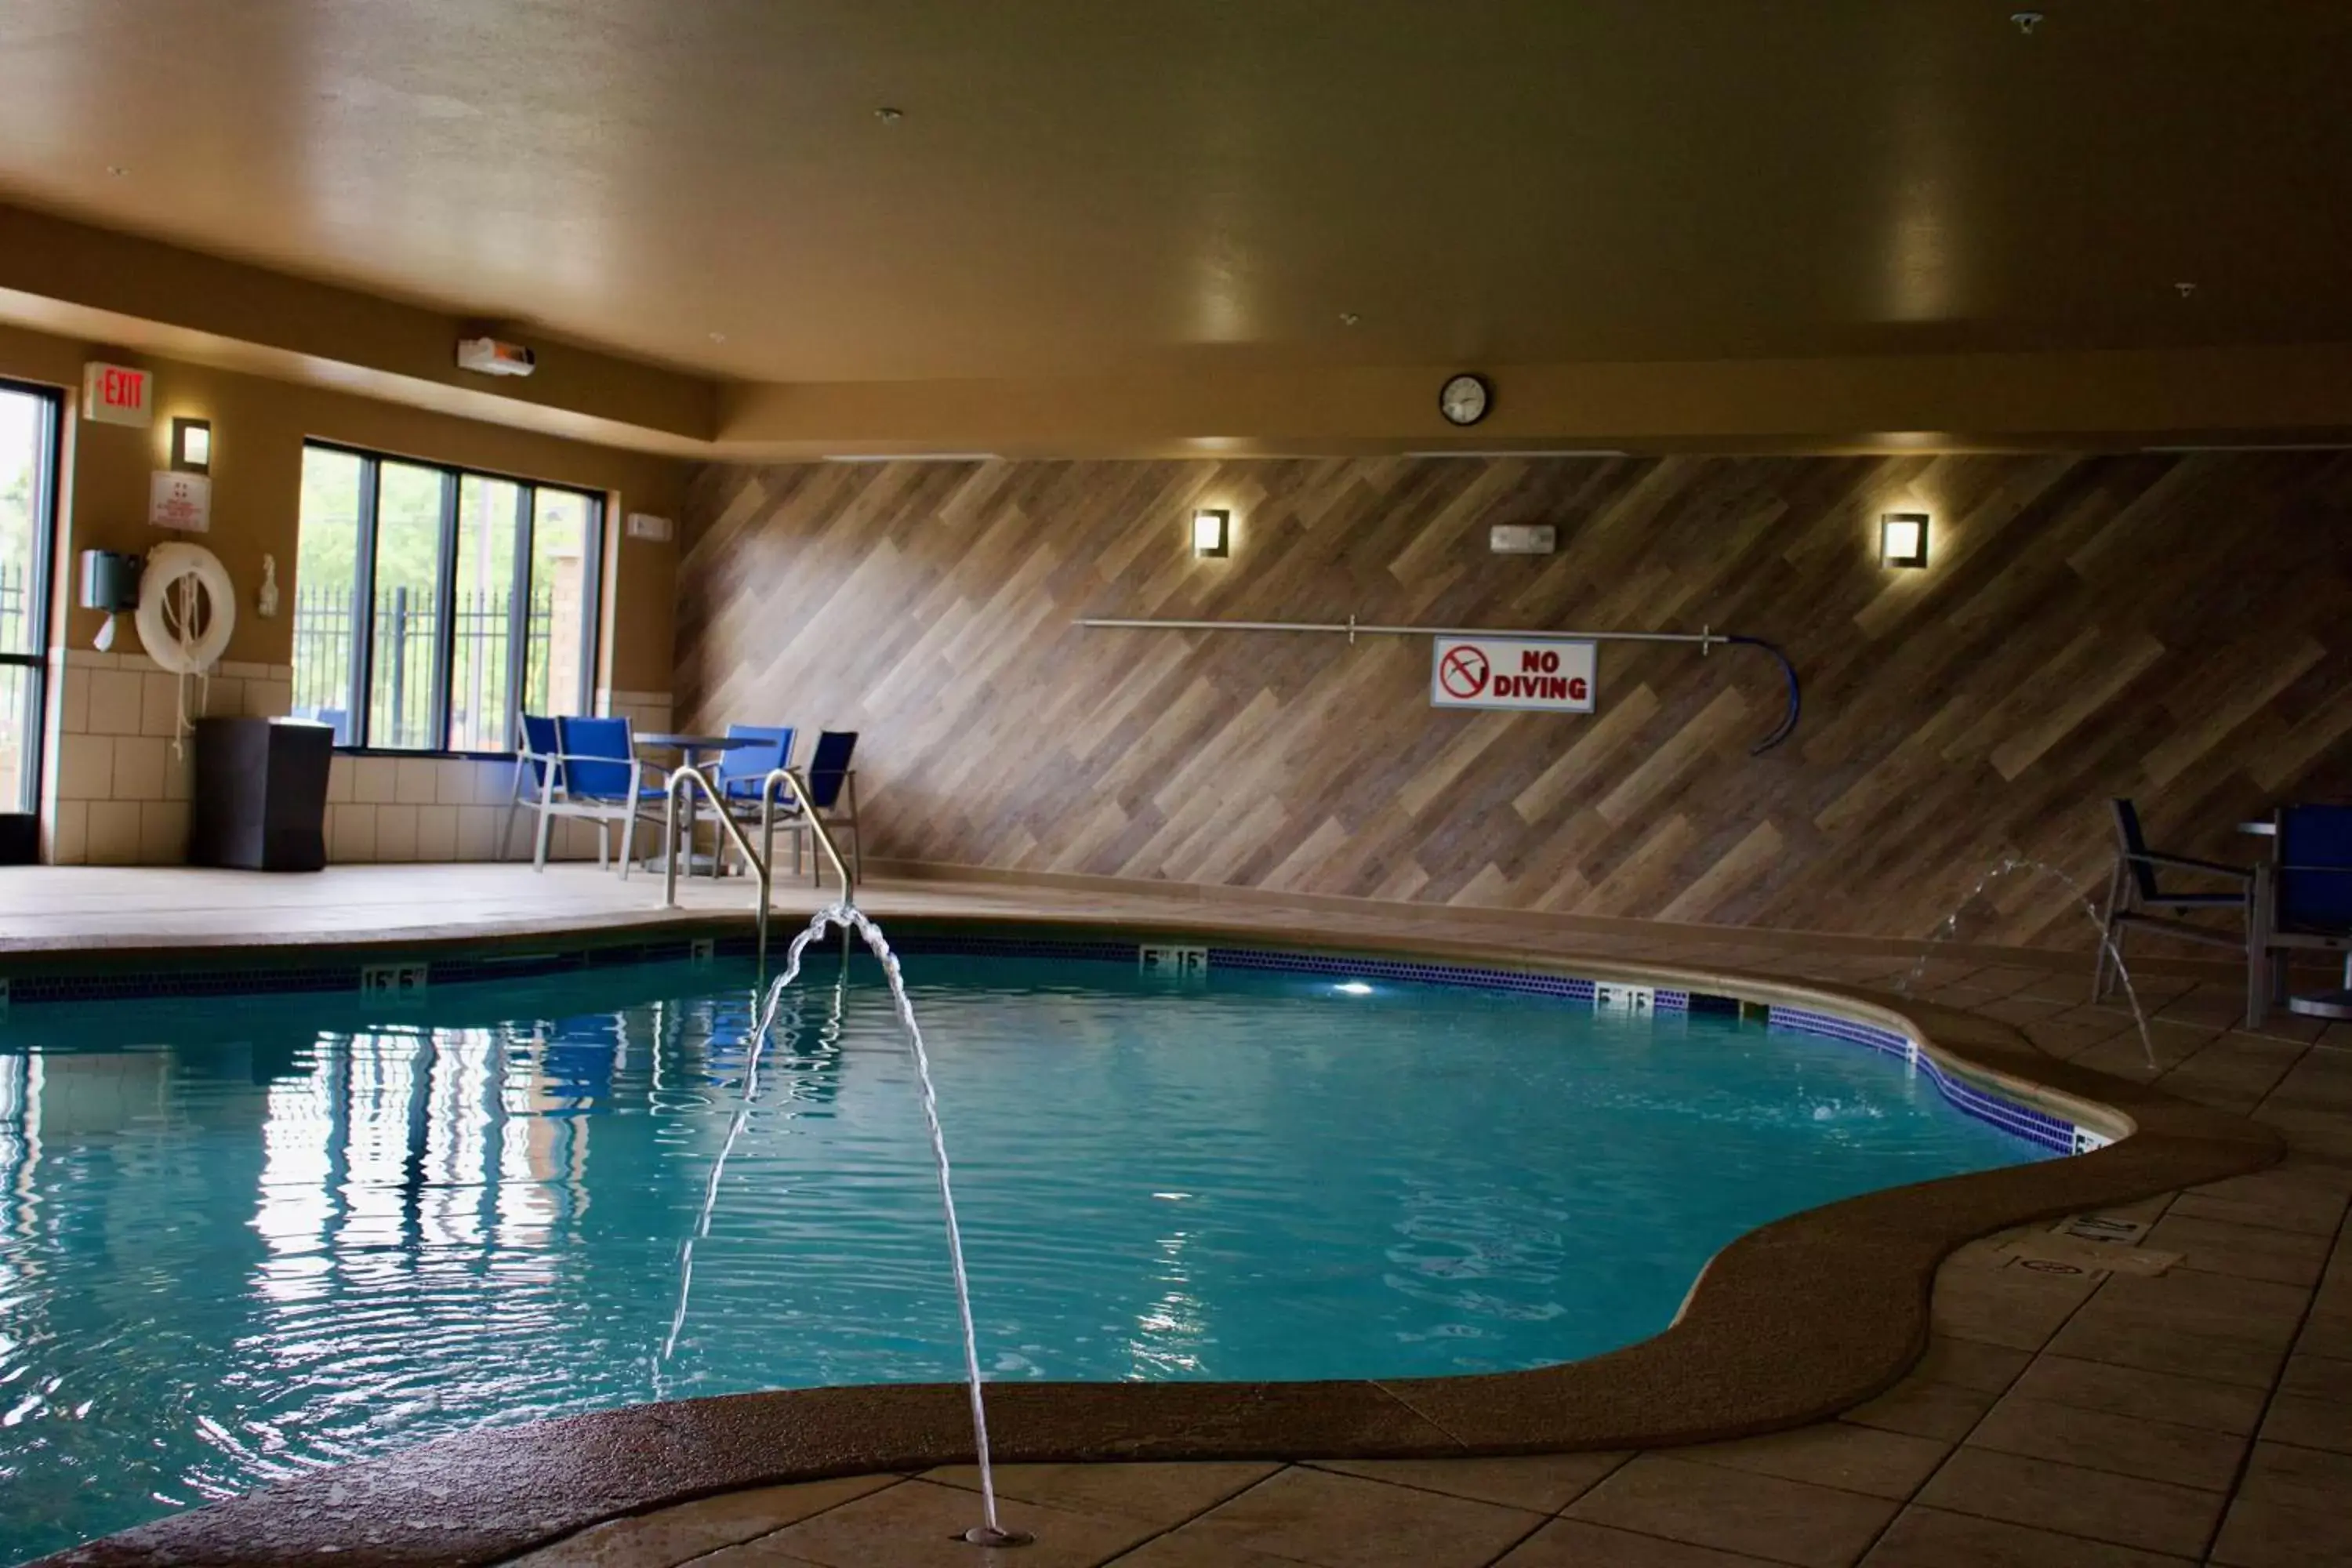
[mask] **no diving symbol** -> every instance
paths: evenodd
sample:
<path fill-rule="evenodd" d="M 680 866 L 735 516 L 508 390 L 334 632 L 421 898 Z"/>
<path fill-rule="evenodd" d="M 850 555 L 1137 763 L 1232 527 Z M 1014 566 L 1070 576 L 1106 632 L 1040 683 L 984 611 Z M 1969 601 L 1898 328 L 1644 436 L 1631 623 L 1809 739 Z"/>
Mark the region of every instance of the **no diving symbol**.
<path fill-rule="evenodd" d="M 1465 646 L 1451 649 L 1441 661 L 1439 671 L 1440 683 L 1448 695 L 1458 700 L 1473 699 L 1485 690 L 1489 678 L 1489 664 L 1484 653 L 1475 647 Z"/>

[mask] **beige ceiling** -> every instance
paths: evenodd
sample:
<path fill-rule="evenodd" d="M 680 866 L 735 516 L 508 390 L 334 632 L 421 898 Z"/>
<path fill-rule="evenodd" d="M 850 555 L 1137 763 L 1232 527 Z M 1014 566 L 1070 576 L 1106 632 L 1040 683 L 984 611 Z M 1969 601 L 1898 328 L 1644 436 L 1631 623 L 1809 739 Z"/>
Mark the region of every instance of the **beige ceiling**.
<path fill-rule="evenodd" d="M 1202 371 L 2352 341 L 2352 5 L 2334 0 L 2053 0 L 2031 37 L 2009 20 L 2021 0 L 12 0 L 0 9 L 0 198 L 453 312 L 505 318 L 635 357 L 755 381 L 1133 374 Z"/>

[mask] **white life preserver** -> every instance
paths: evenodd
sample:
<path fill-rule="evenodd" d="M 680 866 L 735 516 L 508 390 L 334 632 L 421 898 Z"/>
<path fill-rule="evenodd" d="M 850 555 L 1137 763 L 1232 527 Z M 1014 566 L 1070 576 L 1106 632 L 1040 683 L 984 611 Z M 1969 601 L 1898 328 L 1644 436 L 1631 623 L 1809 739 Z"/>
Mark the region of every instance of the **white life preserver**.
<path fill-rule="evenodd" d="M 233 584 L 218 558 L 202 546 L 175 542 L 158 545 L 150 550 L 142 575 L 135 624 L 148 657 L 167 672 L 182 676 L 204 674 L 220 657 L 231 637 L 236 615 Z"/>

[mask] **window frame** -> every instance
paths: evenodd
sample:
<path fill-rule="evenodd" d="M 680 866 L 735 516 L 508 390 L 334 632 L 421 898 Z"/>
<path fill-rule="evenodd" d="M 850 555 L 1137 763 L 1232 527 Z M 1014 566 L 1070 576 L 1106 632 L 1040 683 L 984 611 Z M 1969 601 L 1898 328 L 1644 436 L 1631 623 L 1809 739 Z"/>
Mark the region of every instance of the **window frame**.
<path fill-rule="evenodd" d="M 29 570 L 24 590 L 31 653 L 0 652 L 0 667 L 29 669 L 31 730 L 23 739 L 19 765 L 22 799 L 13 803 L 0 799 L 0 816 L 41 818 L 50 699 L 49 664 L 53 634 L 52 576 L 60 538 L 58 506 L 65 455 L 66 400 L 61 388 L 0 376 L 0 392 L 28 396 L 43 410 L 43 426 L 37 433 L 37 458 L 28 505 L 32 532 Z"/>
<path fill-rule="evenodd" d="M 353 458 L 361 464 L 352 582 L 353 610 L 348 689 L 352 740 L 333 748 L 341 752 L 403 757 L 506 757 L 519 743 L 521 686 L 527 670 L 530 578 L 540 490 L 579 496 L 587 506 L 583 531 L 583 593 L 579 679 L 585 707 L 593 710 L 596 671 L 604 634 L 605 533 L 611 497 L 593 488 L 369 448 L 325 437 L 305 437 L 304 451 L 320 450 Z M 435 630 L 428 727 L 434 744 L 424 748 L 376 745 L 371 737 L 375 633 L 374 588 L 382 470 L 385 463 L 436 472 L 441 482 L 436 582 L 441 609 Z M 506 663 L 510 702 L 504 751 L 452 748 L 450 742 L 457 616 L 455 612 L 460 500 L 466 479 L 516 486 L 516 540 L 510 576 Z"/>

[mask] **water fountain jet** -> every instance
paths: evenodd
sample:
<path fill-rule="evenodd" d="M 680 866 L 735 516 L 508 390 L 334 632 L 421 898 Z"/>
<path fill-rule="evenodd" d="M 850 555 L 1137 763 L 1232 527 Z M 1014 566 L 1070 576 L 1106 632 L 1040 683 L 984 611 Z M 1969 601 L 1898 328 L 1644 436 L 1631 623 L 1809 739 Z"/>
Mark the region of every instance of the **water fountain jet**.
<path fill-rule="evenodd" d="M 1996 863 L 1934 931 L 1912 967 L 1895 986 L 1896 994 L 1908 996 L 1933 956 L 1935 945 L 1956 936 L 1961 915 L 1996 883 L 2020 871 L 2033 871 L 2054 879 L 2067 889 L 2097 932 L 2097 941 L 2123 985 L 2151 1073 L 2158 1068 L 2150 1026 L 2119 947 L 2111 938 L 2095 900 L 2070 874 L 2043 861 L 2024 857 L 2010 856 Z"/>

